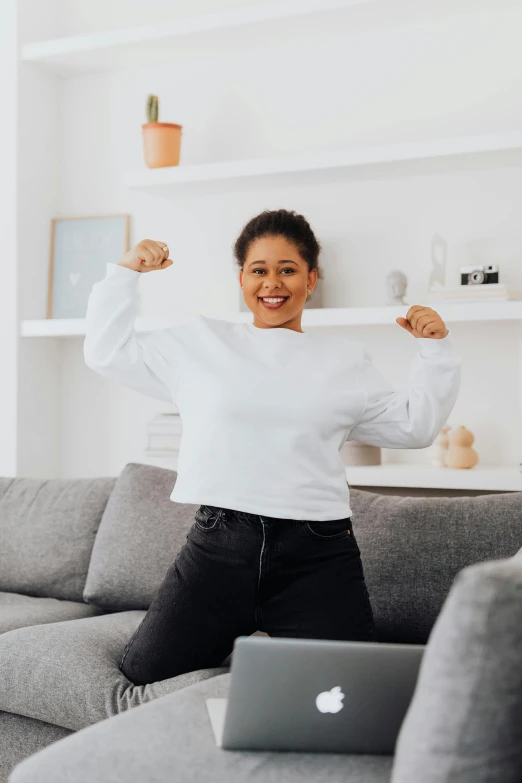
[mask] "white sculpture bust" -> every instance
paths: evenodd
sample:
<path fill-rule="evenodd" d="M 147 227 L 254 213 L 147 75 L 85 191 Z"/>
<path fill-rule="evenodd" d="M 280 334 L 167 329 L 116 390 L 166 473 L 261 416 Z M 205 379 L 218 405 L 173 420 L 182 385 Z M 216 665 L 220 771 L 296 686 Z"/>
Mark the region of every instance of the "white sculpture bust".
<path fill-rule="evenodd" d="M 390 305 L 405 304 L 407 303 L 403 301 L 407 286 L 407 277 L 401 270 L 392 270 L 386 277 L 388 299 L 386 303 Z"/>

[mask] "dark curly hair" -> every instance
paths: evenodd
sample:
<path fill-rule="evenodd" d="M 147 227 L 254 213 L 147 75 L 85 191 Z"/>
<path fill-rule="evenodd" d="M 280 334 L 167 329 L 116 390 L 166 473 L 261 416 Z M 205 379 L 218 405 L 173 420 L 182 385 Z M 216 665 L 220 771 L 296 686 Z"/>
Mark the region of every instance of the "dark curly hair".
<path fill-rule="evenodd" d="M 321 246 L 304 216 L 285 209 L 266 210 L 250 220 L 243 228 L 233 247 L 237 267 L 242 270 L 251 244 L 257 239 L 268 236 L 282 236 L 295 245 L 299 253 L 308 265 L 308 270 L 317 269 L 318 277 L 322 277 L 322 271 L 318 264 L 318 260 Z"/>

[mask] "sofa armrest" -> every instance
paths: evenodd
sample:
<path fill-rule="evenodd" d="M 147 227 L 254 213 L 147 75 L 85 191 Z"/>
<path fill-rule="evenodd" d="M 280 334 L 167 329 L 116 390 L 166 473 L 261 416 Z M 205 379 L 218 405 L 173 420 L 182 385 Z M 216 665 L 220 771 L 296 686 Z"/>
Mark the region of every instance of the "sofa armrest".
<path fill-rule="evenodd" d="M 420 670 L 416 689 L 397 742 L 391 783 L 451 783 L 518 783 L 522 778 L 522 744 L 519 740 L 522 723 L 522 559 L 513 557 L 469 566 L 459 573 L 431 633 Z"/>

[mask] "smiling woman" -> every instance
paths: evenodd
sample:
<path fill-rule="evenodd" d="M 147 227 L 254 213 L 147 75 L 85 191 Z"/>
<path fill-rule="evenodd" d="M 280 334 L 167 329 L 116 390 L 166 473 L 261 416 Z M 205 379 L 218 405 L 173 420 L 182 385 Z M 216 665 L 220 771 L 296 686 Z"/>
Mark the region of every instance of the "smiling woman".
<path fill-rule="evenodd" d="M 106 278 L 94 284 L 88 305 L 85 350 L 86 363 L 99 373 L 160 400 L 176 402 L 184 427 L 171 501 L 197 507 L 185 544 L 168 570 L 140 625 L 124 648 L 119 668 L 135 684 L 151 683 L 199 669 L 221 666 L 233 649 L 235 638 L 258 631 L 274 636 L 373 642 L 374 636 L 372 609 L 351 517 L 350 491 L 340 450 L 347 439 L 388 448 L 422 448 L 432 443 L 453 409 L 460 383 L 460 358 L 439 315 L 427 308 L 414 304 L 397 324 L 415 337 L 418 349 L 410 368 L 408 388 L 398 390 L 379 373 L 361 340 L 300 329 L 305 300 L 317 281 L 320 246 L 304 216 L 284 210 L 259 214 L 245 226 L 234 246 L 244 298 L 255 319 L 250 324 L 198 316 L 172 327 L 138 334 L 134 327 L 139 301 L 137 286 L 143 272 L 164 270 L 174 264 L 165 241 L 143 240 L 117 264 L 108 263 Z"/>
<path fill-rule="evenodd" d="M 318 264 L 318 258 L 321 247 L 306 219 L 292 210 L 279 209 L 274 211 L 266 210 L 249 221 L 244 227 L 234 246 L 234 254 L 240 270 L 239 279 L 243 292 L 245 302 L 254 315 L 254 325 L 261 328 L 284 328 L 302 332 L 301 323 L 302 312 L 307 298 L 312 292 L 321 273 Z M 282 311 L 276 316 L 270 315 L 271 311 Z"/>

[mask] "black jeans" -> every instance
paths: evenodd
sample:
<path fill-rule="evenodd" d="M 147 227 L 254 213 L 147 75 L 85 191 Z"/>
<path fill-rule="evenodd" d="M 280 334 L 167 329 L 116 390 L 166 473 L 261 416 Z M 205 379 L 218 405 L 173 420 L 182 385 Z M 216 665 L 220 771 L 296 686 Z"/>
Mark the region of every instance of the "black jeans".
<path fill-rule="evenodd" d="M 134 684 L 146 684 L 203 668 L 219 667 L 231 652 L 236 637 L 263 630 L 270 636 L 341 640 L 375 641 L 373 617 L 358 546 L 353 533 L 351 518 L 311 522 L 270 517 L 214 506 L 200 505 L 183 547 L 168 570 L 143 619 L 126 646 L 119 668 Z"/>

